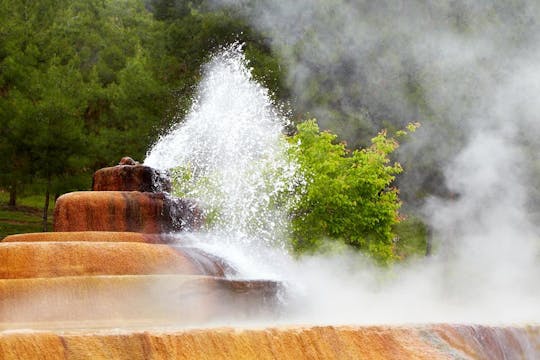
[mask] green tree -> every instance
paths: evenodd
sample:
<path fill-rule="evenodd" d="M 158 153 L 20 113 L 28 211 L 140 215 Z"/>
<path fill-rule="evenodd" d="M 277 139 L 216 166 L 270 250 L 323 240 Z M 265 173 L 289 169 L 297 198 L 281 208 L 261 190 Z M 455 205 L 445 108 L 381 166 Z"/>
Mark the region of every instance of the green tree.
<path fill-rule="evenodd" d="M 0 186 L 10 190 L 10 204 L 15 205 L 17 190 L 27 182 L 45 183 L 45 200 L 44 219 L 47 214 L 49 194 L 87 187 L 88 181 L 80 182 L 80 171 L 88 173 L 127 153 L 141 158 L 150 142 L 150 133 L 155 133 L 167 104 L 160 100 L 168 89 L 165 82 L 159 80 L 150 58 L 146 55 L 157 34 L 154 19 L 139 0 L 114 1 L 110 0 L 60 0 L 28 1 L 3 0 L 0 5 L 0 118 L 2 125 L 0 132 L 0 158 L 4 164 L 0 177 Z"/>
<path fill-rule="evenodd" d="M 129 154 L 134 157 L 142 159 L 162 124 L 164 110 L 168 105 L 169 89 L 155 78 L 149 68 L 149 57 L 144 54 L 141 48 L 139 53 L 128 60 L 125 67 L 117 73 L 118 82 L 110 87 L 111 93 L 111 120 L 116 124 L 108 129 L 109 149 L 116 154 Z"/>
<path fill-rule="evenodd" d="M 27 146 L 28 135 L 21 129 L 32 126 L 32 121 L 27 115 L 39 97 L 35 84 L 35 79 L 39 76 L 43 61 L 40 50 L 40 45 L 47 38 L 42 29 L 57 1 L 52 0 L 36 2 L 25 0 L 19 1 L 5 0 L 0 3 L 0 119 L 1 123 L 0 138 L 0 157 L 3 167 L 0 177 L 0 186 L 7 187 L 10 193 L 9 205 L 15 206 L 18 192 L 24 184 L 29 182 L 32 177 L 32 155 Z"/>
<path fill-rule="evenodd" d="M 76 164 L 87 175 L 98 168 L 109 165 L 122 156 L 127 154 L 142 160 L 146 150 L 159 134 L 189 108 L 194 87 L 200 78 L 201 67 L 212 53 L 221 46 L 236 41 L 246 42 L 246 56 L 251 60 L 255 76 L 273 90 L 277 97 L 283 97 L 282 76 L 278 60 L 270 51 L 266 40 L 228 11 L 211 11 L 205 1 L 133 0 L 1 0 L 0 5 L 0 158 L 5 165 L 0 175 L 0 188 L 11 190 L 10 203 L 15 205 L 17 191 L 30 182 L 44 185 L 45 195 L 87 187 L 89 182 L 80 181 L 81 173 L 71 164 Z"/>
<path fill-rule="evenodd" d="M 154 45 L 156 54 L 160 54 L 160 58 L 154 62 L 159 68 L 158 72 L 168 84 L 172 85 L 174 89 L 175 111 L 170 115 L 184 114 L 189 108 L 195 86 L 200 79 L 202 65 L 208 60 L 210 56 L 224 46 L 236 42 L 245 43 L 245 54 L 253 68 L 252 72 L 255 78 L 270 90 L 276 99 L 288 99 L 289 93 L 285 86 L 285 72 L 280 66 L 280 59 L 271 51 L 268 40 L 261 34 L 253 30 L 247 23 L 231 10 L 219 10 L 208 5 L 208 1 L 156 0 L 149 0 L 149 6 L 153 12 L 156 19 L 164 22 L 160 24 L 160 36 Z"/>
<path fill-rule="evenodd" d="M 366 253 L 381 263 L 389 263 L 394 257 L 394 248 L 392 228 L 399 220 L 398 212 L 400 205 L 397 189 L 391 186 L 395 176 L 403 170 L 398 163 L 392 163 L 389 156 L 398 146 L 397 140 L 389 138 L 384 130 L 373 138 L 371 146 L 360 150 L 348 151 L 344 143 L 336 143 L 337 136 L 328 132 L 321 132 L 315 120 L 310 120 L 298 125 L 298 133 L 290 138 L 292 157 L 297 160 L 306 177 L 307 185 L 304 194 L 294 210 L 292 226 L 294 248 L 300 252 L 317 250 L 326 239 L 342 242 Z"/>
<path fill-rule="evenodd" d="M 70 172 L 84 169 L 84 159 L 86 155 L 86 151 L 84 135 L 84 125 L 82 116 L 85 104 L 84 90 L 80 73 L 71 66 L 60 66 L 52 65 L 39 75 L 39 81 L 35 82 L 34 97 L 31 106 L 27 108 L 24 114 L 25 119 L 19 123 L 20 126 L 18 130 L 25 140 L 23 142 L 32 159 L 31 172 L 45 180 L 45 200 L 43 212 L 43 230 L 47 231 L 47 217 L 53 180 Z"/>
<path fill-rule="evenodd" d="M 0 119 L 2 119 L 2 123 L 0 127 L 0 163 L 2 163 L 2 171 L 0 171 L 0 187 L 7 188 L 9 192 L 9 197 L 8 206 L 16 206 L 17 202 L 17 196 L 24 184 L 30 182 L 30 157 L 25 148 L 24 141 L 24 137 L 15 137 L 21 116 L 21 112 L 24 111 L 24 105 L 13 99 L 7 99 L 3 96 L 0 96 Z"/>

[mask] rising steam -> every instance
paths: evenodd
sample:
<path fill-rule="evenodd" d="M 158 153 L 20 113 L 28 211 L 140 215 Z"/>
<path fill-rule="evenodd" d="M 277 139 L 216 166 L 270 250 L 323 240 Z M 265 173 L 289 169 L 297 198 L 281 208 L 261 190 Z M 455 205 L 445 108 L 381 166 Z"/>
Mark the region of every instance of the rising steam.
<path fill-rule="evenodd" d="M 271 45 L 286 65 L 288 84 L 294 94 L 294 105 L 299 112 L 314 114 L 323 126 L 336 132 L 351 145 L 366 144 L 372 136 L 382 128 L 401 127 L 411 121 L 420 121 L 423 126 L 415 136 L 415 141 L 401 148 L 401 160 L 408 172 L 400 181 L 400 189 L 408 204 L 418 203 L 425 192 L 446 195 L 443 173 L 446 166 L 477 133 L 489 129 L 502 134 L 505 142 L 526 144 L 532 153 L 540 152 L 538 112 L 540 103 L 534 100 L 540 85 L 538 55 L 540 51 L 540 3 L 533 0 L 415 0 L 407 1 L 333 0 L 263 1 L 239 0 L 212 0 L 215 6 L 230 6 L 271 39 Z M 531 181 L 536 188 L 540 187 L 538 164 L 533 170 L 529 162 L 525 182 Z M 540 195 L 535 190 L 533 199 L 535 211 L 539 212 Z"/>
<path fill-rule="evenodd" d="M 514 323 L 519 322 L 535 323 L 540 321 L 540 271 L 538 251 L 539 231 L 528 212 L 530 205 L 530 159 L 518 137 L 537 129 L 533 97 L 540 82 L 540 67 L 528 62 L 528 67 L 502 77 L 496 87 L 489 89 L 490 75 L 478 74 L 487 81 L 476 84 L 486 91 L 485 96 L 464 99 L 460 88 L 470 94 L 468 87 L 449 78 L 447 86 L 439 86 L 431 96 L 440 100 L 441 93 L 447 92 L 452 113 L 462 113 L 460 127 L 468 132 L 457 143 L 464 146 L 453 150 L 454 156 L 444 167 L 448 188 L 457 195 L 450 199 L 431 198 L 424 209 L 437 238 L 445 244 L 434 257 L 388 270 L 380 270 L 360 255 L 351 252 L 332 256 L 315 256 L 294 260 L 281 245 L 286 227 L 286 203 L 281 208 L 272 200 L 277 193 L 290 191 L 302 183 L 296 164 L 287 161 L 284 142 L 281 132 L 286 120 L 273 107 L 266 90 L 252 80 L 240 50 L 234 46 L 215 56 L 207 67 L 195 104 L 185 120 L 157 143 L 150 151 L 145 163 L 154 167 L 180 169 L 179 175 L 187 180 L 188 186 L 178 190 L 180 194 L 201 199 L 205 205 L 218 210 L 216 225 L 205 234 L 182 235 L 205 250 L 225 258 L 237 268 L 241 277 L 278 279 L 287 283 L 289 293 L 282 318 L 270 321 L 339 324 L 446 322 Z M 440 72 L 447 75 L 448 68 L 458 69 L 480 59 L 475 49 L 448 39 L 437 47 L 450 46 L 445 53 L 447 63 Z M 458 109 L 460 100 L 478 103 L 478 110 Z M 408 149 L 422 149 L 426 140 L 419 137 Z M 483 43 L 477 51 L 494 50 L 495 44 Z M 456 144 L 450 137 L 440 148 L 450 148 Z M 377 100 L 393 102 L 395 98 L 382 96 Z M 435 32 L 423 34 L 426 37 L 442 35 Z M 362 13 L 349 12 L 348 16 L 358 15 L 362 20 Z M 271 17 L 273 12 L 261 12 L 265 16 Z M 326 54 L 332 56 L 331 47 Z"/>

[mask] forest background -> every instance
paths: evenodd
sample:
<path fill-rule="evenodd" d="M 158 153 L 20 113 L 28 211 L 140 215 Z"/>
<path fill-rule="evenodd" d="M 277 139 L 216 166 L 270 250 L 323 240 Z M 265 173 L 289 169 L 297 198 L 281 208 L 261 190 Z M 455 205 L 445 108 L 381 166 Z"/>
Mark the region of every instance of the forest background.
<path fill-rule="evenodd" d="M 0 0 L 0 159 L 2 166 L 0 173 L 0 238 L 11 233 L 45 230 L 50 227 L 50 212 L 56 198 L 65 192 L 90 189 L 92 172 L 100 168 L 113 165 L 125 154 L 142 161 L 148 148 L 189 109 L 194 92 L 202 74 L 201 66 L 221 47 L 234 42 L 242 43 L 254 77 L 269 89 L 276 103 L 283 105 L 295 124 L 316 116 L 324 130 L 332 130 L 339 138 L 315 131 L 320 137 L 315 143 L 324 144 L 329 154 L 337 151 L 342 158 L 352 158 L 355 149 L 369 149 L 373 138 L 384 128 L 391 135 L 411 122 L 420 121 L 425 124 L 444 121 L 439 110 L 428 107 L 426 99 L 427 87 L 423 80 L 430 64 L 400 63 L 400 88 L 387 88 L 390 99 L 396 91 L 411 111 L 404 112 L 381 101 L 374 101 L 369 83 L 348 81 L 347 74 L 356 71 L 346 60 L 338 58 L 333 65 L 341 70 L 337 73 L 321 68 L 299 96 L 293 91 L 289 64 L 296 51 L 300 56 L 302 42 L 293 44 L 287 49 L 273 47 L 268 33 L 252 27 L 246 18 L 233 7 L 216 6 L 214 1 L 146 0 Z M 454 197 L 443 185 L 440 159 L 425 151 L 420 158 L 410 159 L 403 158 L 406 172 L 424 174 L 413 186 L 400 182 L 399 171 L 387 171 L 377 195 L 382 189 L 393 196 L 382 236 L 393 255 L 382 256 L 402 258 L 429 252 L 425 227 L 414 215 L 427 194 Z M 371 57 L 392 58 L 391 49 L 380 44 Z M 464 25 L 457 20 L 466 15 L 468 9 L 456 7 L 456 30 Z M 320 237 L 329 224 L 312 217 L 310 221 L 320 228 Z M 402 212 L 398 215 L 399 203 L 395 186 L 399 186 L 404 204 Z M 381 160 L 381 170 L 393 156 L 392 147 Z M 362 248 L 364 240 L 357 237 L 347 244 Z M 336 76 L 341 77 L 340 88 L 331 88 Z M 458 131 L 449 122 L 447 132 Z M 332 22 L 330 11 L 324 21 Z M 339 238 L 348 236 L 334 232 Z"/>

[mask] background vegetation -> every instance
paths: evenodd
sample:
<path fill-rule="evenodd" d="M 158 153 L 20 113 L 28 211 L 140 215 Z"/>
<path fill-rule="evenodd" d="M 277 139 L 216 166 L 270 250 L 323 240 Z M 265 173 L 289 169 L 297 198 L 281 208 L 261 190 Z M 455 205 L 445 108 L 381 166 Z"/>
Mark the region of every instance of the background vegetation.
<path fill-rule="evenodd" d="M 187 111 L 194 88 L 200 77 L 200 67 L 217 48 L 234 41 L 244 42 L 246 55 L 252 65 L 254 76 L 273 92 L 275 99 L 293 103 L 290 90 L 285 86 L 285 68 L 278 55 L 271 51 L 268 40 L 230 10 L 212 8 L 204 1 L 154 0 L 0 0 L 0 176 L 0 238 L 10 233 L 46 230 L 50 220 L 49 213 L 55 198 L 64 192 L 89 189 L 92 174 L 96 169 L 115 164 L 124 154 L 142 160 L 146 150 L 177 116 Z M 315 180 L 298 212 L 295 224 L 295 247 L 302 251 L 314 249 L 322 236 L 334 237 L 383 260 L 399 256 L 394 248 L 399 203 L 398 192 L 391 184 L 400 168 L 397 164 L 391 165 L 389 157 L 397 145 L 383 134 L 375 138 L 372 145 L 360 150 L 349 151 L 329 133 L 321 133 L 313 121 L 302 124 L 292 141 L 303 139 L 297 153 L 298 159 Z M 314 99 L 320 95 L 315 86 L 305 91 Z M 402 256 L 413 252 L 401 247 Z M 330 94 L 319 101 L 328 103 Z"/>
<path fill-rule="evenodd" d="M 16 207 L 18 194 L 32 194 L 39 190 L 44 194 L 44 208 L 49 208 L 49 195 L 57 196 L 65 192 L 90 187 L 91 175 L 96 169 L 113 164 L 126 154 L 141 160 L 146 150 L 159 134 L 168 127 L 177 113 L 183 114 L 189 106 L 192 92 L 200 76 L 200 66 L 218 46 L 237 40 L 247 42 L 246 52 L 262 82 L 280 94 L 278 64 L 261 37 L 251 31 L 242 21 L 222 12 L 205 12 L 202 2 L 118 0 L 53 0 L 33 1 L 3 0 L 0 4 L 0 142 L 0 160 L 3 166 L 0 176 L 0 187 L 9 193 L 8 205 Z"/>
<path fill-rule="evenodd" d="M 293 246 L 298 251 L 312 251 L 318 249 L 324 239 L 332 239 L 361 250 L 383 263 L 394 259 L 394 226 L 399 222 L 398 213 L 400 205 L 397 189 L 391 186 L 396 174 L 403 170 L 398 163 L 392 163 L 389 156 L 399 145 L 383 131 L 371 140 L 371 146 L 360 150 L 348 151 L 344 143 L 335 143 L 337 136 L 328 132 L 321 132 L 314 119 L 298 125 L 298 133 L 290 139 L 293 157 L 296 158 L 306 176 L 307 184 L 306 192 L 294 211 L 293 222 Z M 412 124 L 411 131 L 416 128 Z"/>

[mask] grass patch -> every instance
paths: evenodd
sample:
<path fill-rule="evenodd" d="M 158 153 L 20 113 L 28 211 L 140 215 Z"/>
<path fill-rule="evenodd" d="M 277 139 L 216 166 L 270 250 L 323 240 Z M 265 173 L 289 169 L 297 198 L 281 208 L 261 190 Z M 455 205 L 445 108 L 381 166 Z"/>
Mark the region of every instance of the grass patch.
<path fill-rule="evenodd" d="M 0 240 L 9 235 L 14 234 L 36 232 L 42 231 L 42 214 L 44 202 L 44 196 L 37 195 L 23 196 L 17 198 L 17 206 L 11 207 L 7 205 L 9 197 L 8 193 L 0 190 Z M 54 205 L 54 201 L 51 201 L 48 216 L 48 229 L 52 229 L 52 221 Z"/>
<path fill-rule="evenodd" d="M 13 223 L 24 222 L 41 222 L 41 211 L 37 212 L 32 212 L 27 209 L 19 207 L 12 208 L 5 206 L 0 206 L 0 222 L 4 221 Z"/>
<path fill-rule="evenodd" d="M 38 210 L 43 209 L 45 199 L 45 195 L 40 195 L 30 194 L 32 195 L 21 196 L 17 197 L 17 207 L 28 207 L 33 208 Z M 9 193 L 5 191 L 0 190 L 0 204 L 5 206 L 8 202 L 9 198 Z M 53 197 L 51 197 L 51 201 L 50 206 L 54 205 Z"/>

